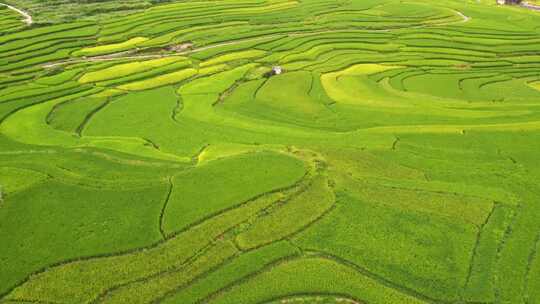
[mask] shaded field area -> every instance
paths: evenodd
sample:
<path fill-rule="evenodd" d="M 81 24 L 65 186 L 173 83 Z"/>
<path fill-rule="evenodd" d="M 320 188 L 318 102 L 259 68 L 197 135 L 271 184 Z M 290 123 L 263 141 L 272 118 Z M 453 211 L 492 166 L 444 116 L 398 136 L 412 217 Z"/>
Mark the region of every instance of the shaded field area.
<path fill-rule="evenodd" d="M 540 14 L 514 6 L 498 6 L 490 1 L 427 0 L 305 1 L 281 0 L 136 2 L 124 1 L 86 2 L 80 6 L 22 0 L 16 2 L 33 14 L 36 24 L 27 26 L 18 12 L 0 6 L 0 245 L 0 303 L 167 303 L 352 303 L 540 303 L 540 186 Z"/>

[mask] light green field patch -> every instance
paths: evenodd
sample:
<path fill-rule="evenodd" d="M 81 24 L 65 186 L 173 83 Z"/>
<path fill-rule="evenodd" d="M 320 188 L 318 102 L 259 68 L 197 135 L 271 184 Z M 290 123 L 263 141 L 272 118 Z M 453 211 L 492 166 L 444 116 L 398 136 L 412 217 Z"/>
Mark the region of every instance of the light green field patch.
<path fill-rule="evenodd" d="M 146 278 L 153 277 L 157 274 L 167 272 L 172 269 L 182 269 L 182 264 L 187 265 L 192 256 L 201 251 L 215 239 L 231 228 L 241 223 L 280 197 L 279 195 L 269 195 L 222 214 L 154 246 L 129 253 L 106 257 L 95 258 L 67 263 L 51 268 L 32 277 L 8 295 L 7 299 L 36 299 L 73 304 L 90 302 L 105 291 L 118 285 L 133 282 Z"/>
<path fill-rule="evenodd" d="M 464 291 L 464 298 L 468 301 L 472 302 L 481 300 L 482 301 L 489 300 L 495 302 L 496 298 L 495 284 L 497 256 L 498 251 L 497 249 L 504 236 L 505 229 L 509 226 L 512 218 L 509 208 L 500 205 L 496 205 L 479 235 L 478 244 L 475 251 L 476 253 L 472 262 L 471 269 L 471 275 Z"/>
<path fill-rule="evenodd" d="M 515 207 L 519 204 L 519 199 L 515 194 L 500 188 L 481 186 L 473 184 L 461 183 L 451 183 L 439 181 L 426 181 L 421 178 L 416 180 L 399 180 L 383 178 L 375 178 L 369 181 L 370 182 L 376 183 L 380 186 L 389 187 L 400 188 L 411 191 L 423 191 L 437 193 L 450 193 L 456 197 L 454 198 L 467 197 L 473 198 L 473 201 L 484 201 L 480 204 L 485 208 L 489 207 L 485 203 L 494 202 L 498 202 Z M 472 216 L 469 214 L 462 214 L 467 217 Z M 473 207 L 477 208 L 478 206 Z"/>
<path fill-rule="evenodd" d="M 269 12 L 277 10 L 283 10 L 295 7 L 297 4 L 298 6 L 298 1 L 292 1 L 288 0 L 282 1 L 283 0 L 274 1 L 276 0 L 272 1 L 268 1 L 269 5 L 264 6 L 260 7 L 254 7 L 252 8 L 250 7 L 233 9 L 229 11 L 231 12 L 240 13 L 262 13 Z"/>
<path fill-rule="evenodd" d="M 206 254 L 187 264 L 187 267 L 180 267 L 180 269 L 175 271 L 168 271 L 161 275 L 148 279 L 124 285 L 109 292 L 106 298 L 100 303 L 113 304 L 115 303 L 120 304 L 126 303 L 141 304 L 148 303 L 157 298 L 165 296 L 181 287 L 189 283 L 194 279 L 214 269 L 233 257 L 238 254 L 238 249 L 230 242 L 219 242 L 210 248 Z"/>
<path fill-rule="evenodd" d="M 34 273 L 45 266 L 84 256 L 93 256 L 138 248 L 158 241 L 160 236 L 157 224 L 162 198 L 166 190 L 165 184 L 148 184 L 142 188 L 123 188 L 122 184 L 117 184 L 114 189 L 105 189 L 100 187 L 71 185 L 54 179 L 49 179 L 6 197 L 0 205 L 0 234 L 4 247 L 0 254 L 2 269 L 0 273 L 0 281 L 2 285 L 19 283 L 25 280 L 29 273 Z M 52 288 L 57 277 L 46 281 L 47 288 Z M 54 246 L 57 250 L 43 254 L 43 248 Z M 72 293 L 66 303 L 79 303 Z M 51 234 L 62 235 L 61 239 L 50 240 Z M 36 299 L 33 294 L 23 299 Z M 130 174 L 124 170 L 123 178 Z M 81 181 L 77 179 L 72 179 L 77 183 Z M 55 297 L 50 294 L 45 297 Z M 91 285 L 87 280 L 86 285 Z"/>
<path fill-rule="evenodd" d="M 177 83 L 181 82 L 197 74 L 197 69 L 188 68 L 183 70 L 159 76 L 153 78 L 135 82 L 124 85 L 119 86 L 118 89 L 130 91 L 134 91 L 145 90 L 159 87 Z"/>
<path fill-rule="evenodd" d="M 210 216 L 240 204 L 254 197 L 277 189 L 281 189 L 290 186 L 302 178 L 305 172 L 304 166 L 300 160 L 282 154 L 267 152 L 245 154 L 209 162 L 180 174 L 173 179 L 174 187 L 167 207 L 164 212 L 163 228 L 166 233 L 171 234 Z M 207 178 L 212 175 L 212 179 Z"/>
<path fill-rule="evenodd" d="M 475 243 L 477 227 L 471 224 L 465 225 L 450 218 L 418 212 L 414 210 L 405 210 L 372 201 L 363 201 L 340 191 L 337 195 L 336 208 L 312 228 L 295 237 L 299 246 L 306 249 L 332 253 L 391 281 L 434 298 L 451 300 L 457 298 L 464 283 L 468 268 L 467 264 Z"/>
<path fill-rule="evenodd" d="M 387 106 L 396 106 L 396 102 L 387 101 L 380 97 L 385 95 L 379 92 L 380 89 L 375 81 L 368 79 L 367 76 L 373 74 L 401 67 L 395 66 L 388 66 L 376 64 L 359 64 L 341 71 L 326 73 L 321 75 L 321 81 L 324 88 L 329 97 L 339 103 L 354 105 Z"/>
<path fill-rule="evenodd" d="M 23 190 L 35 184 L 45 180 L 48 177 L 44 174 L 36 171 L 26 169 L 11 167 L 0 167 L 0 190 L 1 194 L 8 195 L 12 194 L 19 191 Z"/>
<path fill-rule="evenodd" d="M 5 0 L 31 13 L 37 24 L 23 29 L 18 15 L 0 11 L 0 225 L 0 303 L 97 304 L 109 303 L 234 304 L 306 303 L 333 304 L 540 303 L 540 186 L 540 54 L 540 20 L 536 12 L 515 6 L 497 6 L 493 0 L 408 0 L 223 0 L 213 1 L 127 0 Z M 270 75 L 272 65 L 284 68 L 280 75 Z"/>
<path fill-rule="evenodd" d="M 72 54 L 75 56 L 93 56 L 112 53 L 117 52 L 128 50 L 134 48 L 139 44 L 144 42 L 148 40 L 148 38 L 142 37 L 135 37 L 123 42 L 119 43 L 105 45 L 87 48 L 77 51 Z"/>
<path fill-rule="evenodd" d="M 207 296 L 236 281 L 255 272 L 263 270 L 269 264 L 278 260 L 299 254 L 298 249 L 287 242 L 277 242 L 270 245 L 243 254 L 229 263 L 195 283 L 191 288 L 181 290 L 177 293 L 169 297 L 163 302 L 164 304 L 191 303 L 196 303 Z"/>
<path fill-rule="evenodd" d="M 148 142 L 140 138 L 132 137 L 124 137 L 90 136 L 78 137 L 72 134 L 54 129 L 51 125 L 47 124 L 45 119 L 55 105 L 65 101 L 76 99 L 73 95 L 63 98 L 26 108 L 12 115 L 0 125 L 0 132 L 4 135 L 10 137 L 19 142 L 30 144 L 48 146 L 75 147 L 95 147 L 114 150 L 125 153 L 138 155 L 146 157 L 185 162 L 191 160 L 188 158 L 162 152 L 148 145 Z"/>
<path fill-rule="evenodd" d="M 173 57 L 161 58 L 152 60 L 122 64 L 117 65 L 101 70 L 87 73 L 82 76 L 79 80 L 80 83 L 87 83 L 96 82 L 118 78 L 132 75 L 136 73 L 144 72 L 152 69 L 174 63 L 183 62 L 185 61 L 187 65 L 190 61 L 183 57 L 177 56 L 179 57 Z"/>
<path fill-rule="evenodd" d="M 248 303 L 263 303 L 268 299 L 273 299 L 293 294 L 334 294 L 349 295 L 359 301 L 374 304 L 386 304 L 390 303 L 413 304 L 427 303 L 419 299 L 390 287 L 360 273 L 353 268 L 331 259 L 323 257 L 311 257 L 302 259 L 286 260 L 257 274 L 253 277 L 237 284 L 212 298 L 212 303 L 219 304 Z"/>
<path fill-rule="evenodd" d="M 205 61 L 201 62 L 200 67 L 205 67 L 213 65 L 220 64 L 237 60 L 247 59 L 251 59 L 260 57 L 264 56 L 267 52 L 260 50 L 246 50 L 248 51 L 235 52 L 219 56 Z"/>
<path fill-rule="evenodd" d="M 528 297 L 531 303 L 540 301 L 540 291 L 537 286 L 540 286 L 540 256 L 538 253 L 540 249 L 540 242 L 536 243 L 535 254 L 532 261 L 531 261 L 529 273 L 528 284 L 527 288 L 528 290 Z"/>
<path fill-rule="evenodd" d="M 275 53 L 263 59 L 271 62 L 279 58 L 279 62 L 285 65 L 286 70 L 290 68 L 294 69 L 295 63 L 307 62 L 311 61 L 312 62 L 324 56 L 332 56 L 341 51 L 355 51 L 359 53 L 373 54 L 375 52 L 385 52 L 396 51 L 400 45 L 390 43 L 382 45 L 380 44 L 356 42 L 344 43 L 337 41 L 335 42 L 316 46 L 307 50 L 304 50 L 287 55 L 281 58 L 284 55 L 280 53 Z M 359 64 L 365 66 L 376 65 L 378 64 Z"/>
<path fill-rule="evenodd" d="M 219 64 L 217 65 L 209 66 L 202 68 L 201 67 L 198 71 L 198 75 L 200 76 L 203 76 L 210 75 L 225 71 L 229 66 L 225 64 Z"/>
<path fill-rule="evenodd" d="M 376 127 L 370 128 L 359 131 L 359 133 L 369 132 L 371 133 L 413 134 L 427 134 L 431 133 L 448 134 L 464 134 L 469 131 L 482 132 L 490 132 L 494 131 L 507 132 L 512 132 L 533 131 L 540 130 L 540 121 L 530 121 L 528 122 L 518 122 L 512 123 L 490 124 L 466 125 L 426 125 L 406 126 Z"/>
<path fill-rule="evenodd" d="M 36 83 L 44 85 L 49 85 L 53 86 L 56 85 L 60 85 L 69 81 L 73 79 L 80 73 L 81 73 L 81 69 L 70 69 L 72 70 L 67 70 L 52 76 L 44 77 L 36 81 Z"/>
<path fill-rule="evenodd" d="M 349 122 L 344 120 L 327 105 L 333 103 L 320 88 L 320 83 L 317 75 L 307 71 L 292 71 L 284 74 L 258 80 L 243 82 L 220 104 L 227 114 L 236 113 L 250 118 L 271 121 L 293 126 L 332 131 L 340 131 L 353 129 Z"/>
<path fill-rule="evenodd" d="M 196 31 L 202 31 L 212 29 L 217 27 L 220 28 L 224 28 L 232 26 L 243 25 L 248 23 L 246 22 L 225 22 L 223 23 L 215 24 L 185 28 L 168 33 L 151 39 L 147 41 L 140 44 L 141 47 L 153 47 L 157 46 L 181 41 L 183 35 Z"/>
<path fill-rule="evenodd" d="M 350 67 L 342 71 L 332 72 L 334 73 L 329 73 L 322 75 L 328 75 L 327 78 L 337 78 L 341 76 L 361 76 L 374 74 L 389 70 L 403 67 L 399 66 L 394 66 L 378 64 L 358 64 Z"/>
<path fill-rule="evenodd" d="M 293 72 L 275 76 L 270 78 L 264 84 L 257 92 L 257 101 L 267 106 L 279 109 L 282 112 L 290 112 L 307 115 L 311 118 L 316 117 L 324 113 L 326 109 L 323 104 L 312 98 L 308 94 L 313 80 L 310 72 Z"/>
<path fill-rule="evenodd" d="M 234 84 L 234 82 L 242 77 L 251 69 L 256 66 L 253 64 L 250 64 L 239 67 L 232 70 L 202 78 L 199 78 L 195 81 L 193 81 L 183 86 L 178 89 L 178 93 L 182 95 L 195 95 L 215 93 L 216 94 L 221 93 Z M 219 66 L 209 67 L 203 69 L 212 69 Z"/>
<path fill-rule="evenodd" d="M 309 188 L 280 207 L 271 213 L 263 216 L 257 221 L 246 231 L 238 235 L 237 242 L 242 249 L 249 249 L 264 245 L 283 238 L 292 234 L 312 224 L 324 215 L 332 206 L 335 199 L 333 191 L 328 184 L 328 180 L 321 176 L 314 178 Z M 298 217 L 299 213 L 303 216 Z"/>
<path fill-rule="evenodd" d="M 406 210 L 414 210 L 429 214 L 434 214 L 450 218 L 456 220 L 462 221 L 464 225 L 471 224 L 476 225 L 480 225 L 484 222 L 492 207 L 493 202 L 485 199 L 481 199 L 459 195 L 453 193 L 435 192 L 405 189 L 397 187 L 384 187 L 367 183 L 366 184 L 354 183 L 351 187 L 351 192 L 363 201 L 370 201 L 391 206 L 395 208 Z"/>
<path fill-rule="evenodd" d="M 105 98 L 112 97 L 120 95 L 125 94 L 125 91 L 117 89 L 107 89 L 103 91 L 94 95 L 94 97 L 99 98 Z"/>
<path fill-rule="evenodd" d="M 284 148 L 282 146 L 274 145 L 249 145 L 245 144 L 225 143 L 220 144 L 215 144 L 211 145 L 204 150 L 198 157 L 198 162 L 202 164 L 211 161 L 223 158 L 246 153 L 251 153 L 265 151 L 278 151 Z"/>
<path fill-rule="evenodd" d="M 77 132 L 80 127 L 88 116 L 101 107 L 105 106 L 107 102 L 107 98 L 97 98 L 87 97 L 63 103 L 55 107 L 53 111 L 48 116 L 48 123 L 56 129 L 68 132 Z"/>
<path fill-rule="evenodd" d="M 540 82 L 534 82 L 532 83 L 528 84 L 533 88 L 540 91 Z"/>

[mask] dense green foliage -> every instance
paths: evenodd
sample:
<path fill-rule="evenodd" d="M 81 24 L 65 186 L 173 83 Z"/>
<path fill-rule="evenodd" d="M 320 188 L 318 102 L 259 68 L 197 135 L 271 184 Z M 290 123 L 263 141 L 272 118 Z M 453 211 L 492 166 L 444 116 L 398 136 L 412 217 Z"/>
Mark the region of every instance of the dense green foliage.
<path fill-rule="evenodd" d="M 5 2 L 24 9 L 30 12 L 34 17 L 36 22 L 41 24 L 54 23 L 84 19 L 98 19 L 106 17 L 122 16 L 148 8 L 154 3 L 165 2 L 158 0 L 92 0 L 49 0 L 45 1 L 41 0 L 6 0 Z"/>
<path fill-rule="evenodd" d="M 88 1 L 6 1 L 30 12 L 37 24 L 26 26 L 17 12 L 0 5 L 0 303 L 164 303 L 168 304 L 209 303 L 491 303 L 540 304 L 540 156 L 540 13 L 515 6 L 499 6 L 490 0 L 370 0 Z M 283 73 L 271 73 L 276 66 L 283 67 Z"/>

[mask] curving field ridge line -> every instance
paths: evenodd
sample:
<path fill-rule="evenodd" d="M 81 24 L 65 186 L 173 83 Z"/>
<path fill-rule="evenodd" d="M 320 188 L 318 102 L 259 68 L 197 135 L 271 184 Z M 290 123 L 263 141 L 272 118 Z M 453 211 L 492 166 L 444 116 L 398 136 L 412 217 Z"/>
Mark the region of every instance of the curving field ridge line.
<path fill-rule="evenodd" d="M 0 6 L 4 6 L 18 13 L 24 17 L 23 22 L 25 22 L 28 26 L 32 24 L 33 23 L 33 19 L 31 15 L 27 12 L 5 3 L 0 3 Z"/>
<path fill-rule="evenodd" d="M 124 55 L 133 54 L 136 49 L 109 54 L 79 59 L 71 59 L 55 62 L 49 62 L 41 66 L 44 68 L 51 68 L 62 65 L 85 62 L 94 62 L 111 61 L 125 59 L 148 59 L 163 58 L 179 56 L 183 56 L 207 50 L 226 46 L 230 46 L 242 43 L 282 37 L 291 37 L 302 36 L 341 31 L 342 30 L 331 31 L 333 30 L 325 30 L 327 31 L 307 32 L 297 32 L 281 34 L 273 34 L 250 38 L 222 42 L 208 45 L 181 52 L 166 54 L 154 54 L 140 55 L 122 56 Z M 387 31 L 385 30 L 370 30 L 373 31 Z"/>
<path fill-rule="evenodd" d="M 297 37 L 343 31 L 340 29 L 336 30 L 327 30 L 311 32 L 294 32 L 278 34 L 272 34 L 263 36 L 227 41 L 200 47 L 180 52 L 169 54 L 158 54 L 130 55 L 140 50 L 137 49 L 115 53 L 84 58 L 78 59 L 71 59 L 54 62 L 49 62 L 42 65 L 43 68 L 53 68 L 59 66 L 70 64 L 86 62 L 95 62 L 112 61 L 125 59 L 130 60 L 138 60 L 162 58 L 178 56 L 183 56 L 207 50 L 226 46 L 230 46 L 242 43 L 281 37 Z M 462 20 L 445 23 L 437 24 L 437 26 L 461 23 L 465 23 L 471 20 L 471 17 L 467 16 L 460 11 L 454 10 L 454 11 Z M 388 32 L 392 29 L 365 29 L 361 32 Z M 410 26 L 409 28 L 419 28 L 426 27 L 426 25 Z"/>

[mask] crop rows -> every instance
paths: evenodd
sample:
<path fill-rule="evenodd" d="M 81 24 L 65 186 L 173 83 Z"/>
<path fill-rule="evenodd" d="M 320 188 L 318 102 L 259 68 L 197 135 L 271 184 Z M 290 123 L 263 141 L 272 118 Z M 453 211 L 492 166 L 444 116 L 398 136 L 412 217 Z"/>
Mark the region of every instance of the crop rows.
<path fill-rule="evenodd" d="M 0 303 L 7 303 L 400 303 L 540 303 L 539 187 L 535 182 L 540 176 L 537 152 L 540 140 L 540 47 L 538 14 L 519 8 L 494 6 L 489 1 L 341 1 L 248 0 L 242 1 L 174 1 L 161 4 L 133 6 L 133 14 L 111 18 L 100 17 L 26 27 L 15 13 L 0 6 L 0 243 Z M 43 19 L 49 12 L 31 5 Z M 275 66 L 283 68 L 283 74 L 272 75 Z"/>

